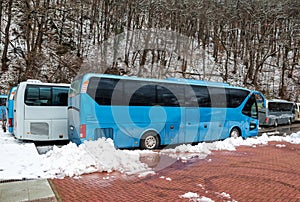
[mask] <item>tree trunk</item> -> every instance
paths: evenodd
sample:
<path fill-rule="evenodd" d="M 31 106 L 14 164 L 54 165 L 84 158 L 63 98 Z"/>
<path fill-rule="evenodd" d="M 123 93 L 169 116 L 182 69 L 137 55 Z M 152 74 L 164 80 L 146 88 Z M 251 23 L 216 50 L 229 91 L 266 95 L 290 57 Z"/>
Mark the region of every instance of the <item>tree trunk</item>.
<path fill-rule="evenodd" d="M 1 59 L 2 67 L 2 71 L 4 72 L 8 71 L 9 64 L 7 63 L 9 62 L 8 55 L 8 50 L 10 39 L 9 40 L 10 34 L 10 30 L 12 14 L 12 6 L 13 0 L 9 0 L 8 4 L 7 15 L 7 22 L 4 34 L 4 46 L 2 55 Z"/>

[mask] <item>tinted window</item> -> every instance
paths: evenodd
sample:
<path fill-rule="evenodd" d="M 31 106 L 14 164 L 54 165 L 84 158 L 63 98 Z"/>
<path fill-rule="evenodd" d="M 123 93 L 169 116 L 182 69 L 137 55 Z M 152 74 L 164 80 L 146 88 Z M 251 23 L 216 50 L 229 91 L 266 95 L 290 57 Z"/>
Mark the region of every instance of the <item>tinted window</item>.
<path fill-rule="evenodd" d="M 6 98 L 0 98 L 0 106 L 5 106 L 6 104 Z"/>
<path fill-rule="evenodd" d="M 112 103 L 115 105 L 121 105 L 122 103 L 122 85 L 118 85 L 118 89 L 116 87 L 119 81 L 118 79 L 100 78 L 99 78 L 94 77 L 90 79 L 88 87 L 87 92 L 99 105 L 111 105 Z"/>
<path fill-rule="evenodd" d="M 184 104 L 184 86 L 178 85 L 169 84 L 165 84 L 163 85 L 158 85 L 156 86 L 157 94 L 157 105 L 164 106 L 166 106 L 179 107 L 179 106 Z"/>
<path fill-rule="evenodd" d="M 243 114 L 250 117 L 257 119 L 258 117 L 258 112 L 257 114 L 258 108 L 257 110 L 257 105 L 255 97 L 255 95 L 251 95 L 251 96 L 246 103 L 242 111 Z"/>
<path fill-rule="evenodd" d="M 52 87 L 52 105 L 55 106 L 67 106 L 68 104 L 68 89 L 66 88 L 56 87 Z"/>
<path fill-rule="evenodd" d="M 133 95 L 131 96 L 129 104 L 131 106 L 153 106 L 157 104 L 156 101 L 156 89 L 155 85 L 146 85 L 139 88 L 139 89 L 135 91 Z M 135 84 L 131 82 L 130 84 L 133 85 Z M 127 84 L 126 85 L 127 87 Z"/>
<path fill-rule="evenodd" d="M 193 93 L 190 98 L 190 96 L 187 96 L 186 100 L 187 102 L 191 102 L 191 100 L 195 99 L 195 98 L 192 97 L 196 97 L 196 100 L 197 103 L 199 107 L 211 107 L 211 102 L 209 93 L 207 87 L 203 86 L 192 86 L 193 91 L 194 95 Z M 187 95 L 189 94 L 191 93 L 187 93 Z M 187 92 L 189 92 L 188 90 Z"/>
<path fill-rule="evenodd" d="M 25 92 L 25 103 L 26 105 L 35 106 L 66 106 L 68 105 L 67 100 L 69 88 L 65 87 L 59 87 L 43 86 L 31 85 L 27 85 Z"/>
<path fill-rule="evenodd" d="M 226 92 L 225 88 L 209 87 L 208 86 L 208 91 L 210 96 L 211 102 L 211 107 L 222 108 L 226 108 L 227 106 L 227 101 Z"/>
<path fill-rule="evenodd" d="M 249 94 L 249 91 L 237 89 L 226 89 L 227 99 L 227 107 L 231 108 L 235 108 L 241 105 L 242 103 Z"/>
<path fill-rule="evenodd" d="M 292 103 L 288 103 L 274 102 L 269 102 L 268 107 L 270 112 L 291 112 L 293 108 L 293 104 Z"/>

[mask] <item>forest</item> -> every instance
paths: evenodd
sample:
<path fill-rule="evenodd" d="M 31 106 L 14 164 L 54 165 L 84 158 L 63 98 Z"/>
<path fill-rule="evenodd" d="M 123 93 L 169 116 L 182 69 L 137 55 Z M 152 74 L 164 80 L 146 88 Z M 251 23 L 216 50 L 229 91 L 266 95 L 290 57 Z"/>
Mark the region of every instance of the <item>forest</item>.
<path fill-rule="evenodd" d="M 223 82 L 260 91 L 268 98 L 277 98 L 300 101 L 300 0 L 294 0 L 0 0 L 0 57 L 1 93 L 6 93 L 13 86 L 28 79 L 38 79 L 44 82 L 59 82 L 70 83 L 74 77 L 85 72 L 92 72 L 156 78 L 179 77 Z"/>

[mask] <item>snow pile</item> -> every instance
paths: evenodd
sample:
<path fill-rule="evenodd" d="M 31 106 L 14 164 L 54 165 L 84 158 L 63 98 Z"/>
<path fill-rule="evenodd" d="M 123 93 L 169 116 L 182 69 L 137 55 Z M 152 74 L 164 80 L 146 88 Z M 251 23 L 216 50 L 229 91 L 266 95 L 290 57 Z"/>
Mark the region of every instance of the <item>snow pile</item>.
<path fill-rule="evenodd" d="M 169 155 L 173 157 L 177 156 L 179 158 L 183 158 L 185 157 L 179 154 L 186 154 L 191 153 L 190 157 L 196 156 L 199 158 L 204 158 L 208 155 L 214 150 L 227 150 L 232 151 L 236 150 L 236 147 L 241 146 L 251 146 L 255 147 L 255 145 L 267 145 L 269 141 L 288 142 L 294 144 L 300 144 L 300 130 L 298 133 L 294 133 L 289 136 L 268 136 L 265 132 L 262 136 L 243 139 L 242 137 L 236 138 L 228 138 L 222 141 L 218 141 L 209 143 L 204 142 L 198 144 L 194 146 L 187 144 L 180 145 L 173 149 L 166 149 L 161 151 L 161 153 Z M 185 156 L 189 156 L 190 155 L 185 155 Z"/>
<path fill-rule="evenodd" d="M 273 136 L 269 137 L 269 141 L 283 141 L 288 142 L 294 144 L 300 144 L 300 130 L 299 132 L 291 134 L 291 135 L 283 137 L 284 136 Z"/>
<path fill-rule="evenodd" d="M 105 138 L 94 141 L 87 141 L 82 144 L 78 146 L 74 143 L 70 143 L 62 148 L 54 147 L 53 150 L 44 155 L 42 155 L 43 159 L 43 168 L 46 176 L 51 178 L 54 177 L 77 176 L 86 173 L 97 172 L 101 172 L 105 171 L 108 172 L 117 171 L 128 174 L 133 174 L 141 172 L 148 171 L 149 169 L 147 165 L 140 162 L 138 154 L 133 152 L 130 153 L 115 149 L 112 139 L 103 139 Z"/>
<path fill-rule="evenodd" d="M 270 136 L 263 134 L 263 136 L 244 139 L 240 138 L 229 138 L 223 141 L 218 141 L 210 143 L 200 143 L 194 146 L 188 144 L 179 146 L 172 149 L 165 149 L 158 152 L 141 150 L 120 150 L 115 148 L 111 139 L 100 139 L 96 141 L 87 141 L 78 146 L 72 143 L 59 148 L 54 146 L 52 150 L 45 154 L 39 155 L 33 143 L 21 143 L 14 139 L 14 137 L 7 133 L 0 132 L 0 180 L 6 179 L 39 178 L 62 178 L 66 176 L 79 176 L 85 173 L 98 172 L 109 172 L 116 171 L 127 174 L 137 174 L 142 177 L 150 174 L 154 174 L 154 171 L 172 164 L 178 159 L 187 161 L 192 158 L 205 158 L 214 150 L 228 150 L 233 151 L 239 146 L 246 146 L 265 145 L 272 141 L 277 141 L 281 143 L 275 147 L 284 147 L 282 142 L 286 142 L 294 144 L 300 144 L 300 132 L 286 136 Z M 143 163 L 143 159 L 149 160 L 154 159 L 155 165 L 151 166 Z M 161 157 L 165 155 L 172 157 L 172 160 L 169 161 Z"/>

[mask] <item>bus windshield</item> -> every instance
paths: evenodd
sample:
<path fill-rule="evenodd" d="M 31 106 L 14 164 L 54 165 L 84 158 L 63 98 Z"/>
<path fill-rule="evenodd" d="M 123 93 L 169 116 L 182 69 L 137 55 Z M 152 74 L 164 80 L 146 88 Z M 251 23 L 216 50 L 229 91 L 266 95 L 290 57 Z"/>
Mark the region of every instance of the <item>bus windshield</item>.
<path fill-rule="evenodd" d="M 26 105 L 35 106 L 67 106 L 68 102 L 67 100 L 69 88 L 65 87 L 46 86 L 32 85 L 28 84 L 25 93 L 25 103 Z"/>

